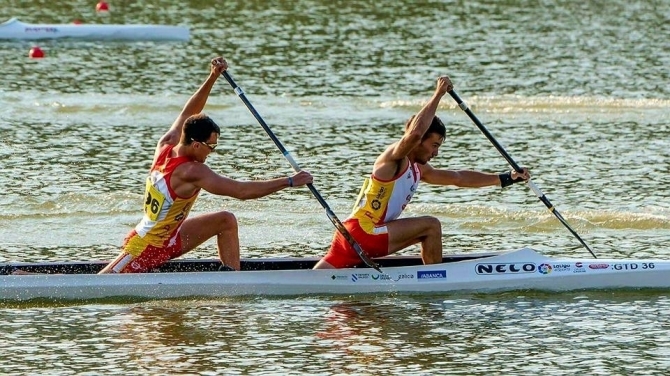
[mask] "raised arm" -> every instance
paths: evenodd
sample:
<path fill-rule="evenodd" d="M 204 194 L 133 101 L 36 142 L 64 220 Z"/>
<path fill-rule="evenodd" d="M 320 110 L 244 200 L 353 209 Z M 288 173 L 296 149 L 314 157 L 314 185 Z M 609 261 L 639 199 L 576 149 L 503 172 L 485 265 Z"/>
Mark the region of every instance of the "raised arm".
<path fill-rule="evenodd" d="M 444 94 L 453 89 L 453 84 L 448 76 L 443 76 L 438 78 L 435 91 L 428 101 L 415 116 L 410 119 L 403 136 L 393 147 L 389 149 L 389 153 L 388 158 L 396 161 L 405 158 L 414 148 L 420 144 L 423 137 L 434 118 L 440 101 Z"/>
<path fill-rule="evenodd" d="M 228 66 L 226 60 L 222 57 L 218 57 L 211 60 L 210 73 L 205 81 L 189 99 L 184 106 L 180 114 L 173 123 L 171 127 L 160 139 L 157 146 L 157 153 L 160 148 L 166 144 L 175 145 L 179 142 L 183 126 L 186 119 L 191 116 L 199 113 L 203 110 L 213 86 L 216 81 L 223 71 L 227 70 Z"/>
<path fill-rule="evenodd" d="M 453 89 L 453 85 L 448 76 L 438 77 L 435 91 L 429 100 L 416 115 L 412 116 L 405 126 L 405 131 L 401 139 L 388 147 L 377 158 L 374 164 L 373 171 L 373 175 L 380 179 L 392 179 L 399 171 L 403 170 L 406 163 L 405 159 L 421 142 L 426 132 L 429 128 L 435 116 L 440 101 L 445 93 Z"/>

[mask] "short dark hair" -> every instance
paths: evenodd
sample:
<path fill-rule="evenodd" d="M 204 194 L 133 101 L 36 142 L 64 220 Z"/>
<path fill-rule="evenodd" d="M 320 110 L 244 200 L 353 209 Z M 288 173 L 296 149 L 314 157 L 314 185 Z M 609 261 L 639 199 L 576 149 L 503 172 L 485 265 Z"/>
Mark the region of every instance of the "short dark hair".
<path fill-rule="evenodd" d="M 446 139 L 446 128 L 445 126 L 439 117 L 435 116 L 432 121 L 431 124 L 428 129 L 424 135 L 422 139 L 422 141 L 428 138 L 431 133 L 435 133 L 441 136 L 443 140 L 445 137 Z"/>
<path fill-rule="evenodd" d="M 182 132 L 183 132 L 184 138 L 183 142 L 187 145 L 194 141 L 207 142 L 213 132 L 217 133 L 217 135 L 220 135 L 220 127 L 208 116 L 203 113 L 199 113 L 191 116 L 185 120 Z"/>
<path fill-rule="evenodd" d="M 428 138 L 431 133 L 436 133 L 442 137 L 442 139 L 446 138 L 446 128 L 443 123 L 439 118 L 440 117 L 435 116 L 432 121 L 429 127 L 422 137 L 422 141 Z M 405 129 L 406 131 L 410 125 L 412 121 L 416 115 L 414 115 L 406 122 Z"/>

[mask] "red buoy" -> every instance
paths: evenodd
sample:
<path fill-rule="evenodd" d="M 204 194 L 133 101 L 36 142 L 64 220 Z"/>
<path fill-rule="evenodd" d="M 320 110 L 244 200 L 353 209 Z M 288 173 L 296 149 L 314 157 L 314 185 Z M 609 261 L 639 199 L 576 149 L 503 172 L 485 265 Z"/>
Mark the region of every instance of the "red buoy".
<path fill-rule="evenodd" d="M 44 58 L 45 55 L 43 51 L 40 47 L 36 46 L 35 46 L 31 48 L 29 52 L 29 58 Z"/>
<path fill-rule="evenodd" d="M 108 3 L 104 1 L 101 1 L 97 3 L 96 7 L 96 11 L 99 12 L 107 12 L 109 11 L 109 7 Z"/>

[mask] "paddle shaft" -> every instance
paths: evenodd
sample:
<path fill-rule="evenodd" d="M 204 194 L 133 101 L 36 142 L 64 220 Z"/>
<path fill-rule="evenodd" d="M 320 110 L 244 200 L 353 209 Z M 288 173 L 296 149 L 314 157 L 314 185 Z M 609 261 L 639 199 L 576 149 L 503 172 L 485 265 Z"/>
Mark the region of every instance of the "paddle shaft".
<path fill-rule="evenodd" d="M 488 139 L 513 169 L 518 173 L 522 173 L 522 169 L 520 167 L 511 157 L 468 107 L 466 103 L 461 99 L 455 91 L 452 90 L 448 92 L 462 110 L 466 113 L 479 129 Z M 591 249 L 585 242 L 571 227 L 546 196 L 531 180 L 528 180 L 527 184 L 540 200 L 555 216 L 578 240 L 591 254 L 594 258 L 598 258 Z"/>
<path fill-rule="evenodd" d="M 356 240 L 351 235 L 334 213 L 326 202 L 314 186 L 313 184 L 306 184 L 310 191 L 320 204 L 325 210 L 327 216 L 336 228 L 353 248 L 364 263 L 368 266 L 382 273 L 379 265 L 369 258 L 364 252 Z M 300 167 L 292 156 L 285 148 L 247 98 L 242 89 L 235 82 L 228 72 L 224 71 L 222 74 L 248 109 L 256 119 L 284 156 L 296 172 L 302 171 Z"/>

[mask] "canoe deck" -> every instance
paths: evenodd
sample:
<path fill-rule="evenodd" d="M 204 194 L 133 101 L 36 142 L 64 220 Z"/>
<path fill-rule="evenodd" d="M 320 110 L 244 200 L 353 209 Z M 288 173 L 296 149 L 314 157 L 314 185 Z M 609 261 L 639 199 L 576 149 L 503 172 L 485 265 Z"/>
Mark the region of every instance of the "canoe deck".
<path fill-rule="evenodd" d="M 31 273 L 56 274 L 96 274 L 106 266 L 109 261 L 95 261 L 53 262 L 27 263 L 10 263 L 0 264 L 0 275 L 9 275 L 17 269 Z M 294 270 L 303 270 L 312 269 L 320 258 L 316 257 L 301 258 L 295 257 L 281 257 L 283 258 L 241 259 L 241 271 Z M 149 273 L 197 272 L 217 272 L 222 263 L 217 259 L 179 259 L 170 261 Z M 417 256 L 390 256 L 374 260 L 382 267 L 418 266 L 423 264 L 421 258 Z M 468 260 L 479 259 L 493 256 L 498 253 L 481 253 L 477 254 L 468 254 L 450 255 L 443 257 L 443 263 L 450 263 Z M 362 265 L 358 269 L 364 269 L 369 267 Z"/>

